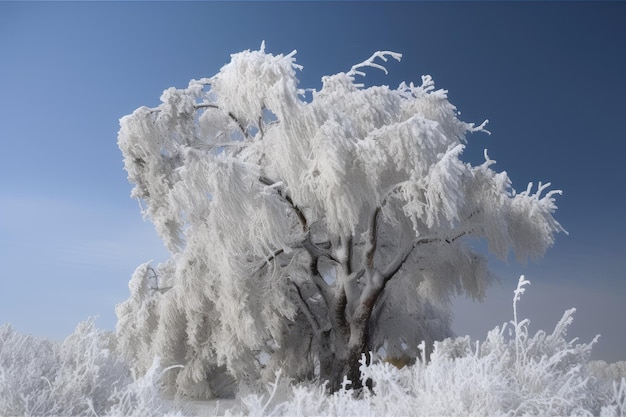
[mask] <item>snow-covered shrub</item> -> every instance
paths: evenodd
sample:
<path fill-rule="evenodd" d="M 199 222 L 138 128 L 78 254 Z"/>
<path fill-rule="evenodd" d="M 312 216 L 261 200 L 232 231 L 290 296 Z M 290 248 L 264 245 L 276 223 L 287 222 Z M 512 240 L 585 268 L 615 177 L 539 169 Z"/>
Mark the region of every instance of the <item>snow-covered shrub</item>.
<path fill-rule="evenodd" d="M 590 361 L 587 366 L 591 374 L 600 379 L 612 381 L 618 381 L 623 378 L 626 378 L 626 361 L 621 361 L 613 363 L 608 363 L 602 360 L 598 360 L 594 361 Z"/>
<path fill-rule="evenodd" d="M 100 415 L 110 408 L 113 400 L 111 393 L 127 386 L 132 381 L 129 369 L 116 354 L 113 334 L 95 328 L 93 320 L 88 320 L 79 324 L 73 334 L 60 343 L 17 333 L 9 324 L 0 328 L 0 415 L 32 415 L 43 416 L 50 415 L 87 416 Z"/>
<path fill-rule="evenodd" d="M 601 416 L 617 416 L 626 417 L 626 361 L 622 361 L 614 363 L 608 363 L 599 359 L 598 361 L 592 361 L 587 364 L 587 368 L 590 374 L 597 379 L 598 383 L 601 387 L 600 390 L 601 394 L 597 400 L 598 403 L 603 405 Z"/>
<path fill-rule="evenodd" d="M 597 338 L 588 343 L 577 343 L 576 339 L 568 341 L 566 331 L 572 320 L 573 309 L 566 311 L 552 333 L 540 331 L 531 336 L 528 320 L 517 321 L 517 304 L 527 282 L 521 277 L 514 298 L 514 320 L 490 331 L 483 342 L 472 342 L 468 336 L 436 342 L 429 360 L 418 360 L 416 364 L 399 369 L 383 361 L 366 365 L 365 356 L 361 362 L 361 378 L 372 380 L 373 389 L 357 391 L 346 389 L 325 396 L 324 387 L 299 384 L 292 387 L 292 398 L 266 410 L 264 415 L 407 416 L 584 416 L 601 415 L 606 417 L 626 415 L 626 379 L 609 384 L 594 377 L 587 365 L 591 349 Z M 262 398 L 250 396 L 241 399 L 245 405 L 267 405 Z M 232 409 L 234 415 L 252 413 L 251 409 Z"/>
<path fill-rule="evenodd" d="M 90 320 L 79 323 L 74 333 L 65 339 L 61 346 L 60 355 L 61 362 L 55 380 L 51 381 L 52 391 L 56 407 L 63 412 L 50 414 L 62 414 L 71 411 L 71 415 L 98 415 L 111 407 L 110 393 L 114 390 L 123 388 L 131 382 L 131 377 L 129 369 L 116 352 L 115 340 L 113 334 L 95 328 L 94 321 Z"/>
<path fill-rule="evenodd" d="M 605 397 L 607 405 L 602 407 L 600 417 L 626 417 L 626 378 L 622 377 L 620 381 L 612 381 L 611 390 L 607 392 Z"/>
<path fill-rule="evenodd" d="M 176 416 L 181 414 L 174 413 L 175 404 L 166 401 L 163 397 L 161 379 L 170 369 L 160 367 L 159 358 L 155 359 L 145 374 L 139 378 L 134 379 L 128 366 L 120 356 L 113 333 L 96 329 L 93 318 L 78 324 L 74 332 L 61 343 L 18 333 L 8 324 L 0 327 L 0 416 L 98 416 L 127 417 Z"/>
<path fill-rule="evenodd" d="M 164 374 L 168 372 L 170 368 L 163 369 L 160 364 L 160 358 L 155 358 L 152 365 L 145 374 L 127 386 L 122 390 L 114 392 L 111 397 L 114 404 L 108 412 L 106 416 L 115 417 L 124 417 L 128 416 L 139 417 L 158 417 L 180 415 L 173 412 L 169 403 L 164 400 L 162 393 L 162 385 L 161 380 Z"/>
<path fill-rule="evenodd" d="M 60 365 L 60 345 L 45 339 L 17 333 L 10 324 L 5 324 L 0 329 L 0 415 L 19 415 L 42 414 L 50 403 L 50 382 L 54 377 Z"/>

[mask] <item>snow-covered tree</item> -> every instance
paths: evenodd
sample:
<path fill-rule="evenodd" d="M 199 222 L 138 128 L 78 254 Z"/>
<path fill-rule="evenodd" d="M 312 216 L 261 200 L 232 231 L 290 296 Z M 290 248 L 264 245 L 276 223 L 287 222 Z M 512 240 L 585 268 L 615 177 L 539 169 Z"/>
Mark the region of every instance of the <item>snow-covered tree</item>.
<path fill-rule="evenodd" d="M 563 230 L 553 216 L 555 191 L 545 192 L 548 184 L 516 194 L 506 173 L 492 171 L 493 159 L 475 166 L 460 160 L 467 133 L 486 132 L 485 127 L 459 121 L 456 109 L 429 76 L 423 76 L 420 85 L 402 83 L 398 88 L 366 87 L 355 80 L 369 67 L 385 70 L 381 63 L 401 54 L 381 51 L 347 71 L 322 78 L 321 90 L 299 89 L 294 54 L 273 55 L 261 50 L 238 53 L 213 77 L 191 81 L 186 89 L 166 89 L 157 108 L 142 107 L 122 118 L 118 140 L 135 197 L 171 253 L 170 260 L 157 266 L 141 265 L 130 280 L 131 297 L 117 307 L 119 345 L 142 373 L 149 369 L 156 355 L 164 366 L 182 364 L 184 368 L 169 372 L 171 387 L 192 396 L 218 395 L 228 377 L 241 380 L 273 379 L 276 368 L 294 379 L 321 378 L 335 391 L 345 378 L 358 384 L 361 353 L 383 351 L 388 358 L 416 358 L 420 341 L 430 342 L 450 336 L 448 298 L 456 293 L 481 298 L 490 280 L 485 257 L 470 248 L 471 239 L 485 239 L 490 251 L 505 259 L 512 249 L 520 260 L 541 256 L 553 242 L 555 233 Z"/>

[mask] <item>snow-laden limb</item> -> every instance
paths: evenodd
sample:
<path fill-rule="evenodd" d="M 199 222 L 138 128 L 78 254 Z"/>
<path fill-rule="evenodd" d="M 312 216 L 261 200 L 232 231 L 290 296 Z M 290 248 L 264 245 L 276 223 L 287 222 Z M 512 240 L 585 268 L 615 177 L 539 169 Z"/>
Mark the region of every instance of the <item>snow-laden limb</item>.
<path fill-rule="evenodd" d="M 359 64 L 353 65 L 346 75 L 353 77 L 357 75 L 363 76 L 367 75 L 360 69 L 368 67 L 376 68 L 383 71 L 386 75 L 388 73 L 387 69 L 382 65 L 378 64 L 374 61 L 378 58 L 387 63 L 388 56 L 396 60 L 396 61 L 400 61 L 402 57 L 402 54 L 390 51 L 377 51 L 369 58 L 365 61 Z"/>
<path fill-rule="evenodd" d="M 470 249 L 468 239 L 485 239 L 491 251 L 505 259 L 512 250 L 520 260 L 541 256 L 563 229 L 554 218 L 554 193 L 541 185 L 536 193 L 516 193 L 506 173 L 494 171 L 492 159 L 475 167 L 461 160 L 468 133 L 486 132 L 485 126 L 461 121 L 445 90 L 436 89 L 432 77 L 423 76 L 420 84 L 404 83 L 395 89 L 384 86 L 363 87 L 354 80 L 367 67 L 383 69 L 387 58 L 399 59 L 401 55 L 383 50 L 347 72 L 322 77 L 322 88 L 305 101 L 298 84 L 295 54 L 273 55 L 262 49 L 237 53 L 215 76 L 191 81 L 186 89 L 166 89 L 157 108 L 142 107 L 121 119 L 118 140 L 134 198 L 140 200 L 144 216 L 151 221 L 172 255 L 162 266 L 140 265 L 130 283 L 130 298 L 117 308 L 120 346 L 139 374 L 147 372 L 155 355 L 161 357 L 164 366 L 185 365 L 165 375 L 165 382 L 178 393 L 201 397 L 217 396 L 235 381 L 272 381 L 277 368 L 296 380 L 328 379 L 330 391 L 339 389 L 344 378 L 358 384 L 360 354 L 384 349 L 396 358 L 412 361 L 420 354 L 416 347 L 421 339 L 431 343 L 451 335 L 447 302 L 453 293 L 482 298 L 490 279 L 485 256 Z"/>

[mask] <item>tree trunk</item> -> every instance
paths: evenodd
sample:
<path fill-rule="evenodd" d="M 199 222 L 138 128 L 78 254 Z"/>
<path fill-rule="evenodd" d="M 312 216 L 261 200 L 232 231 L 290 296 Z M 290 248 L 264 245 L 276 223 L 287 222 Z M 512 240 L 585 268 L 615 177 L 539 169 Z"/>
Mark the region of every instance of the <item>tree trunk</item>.
<path fill-rule="evenodd" d="M 367 348 L 369 344 L 369 325 L 371 314 L 380 295 L 383 291 L 388 278 L 384 278 L 378 271 L 373 268 L 373 253 L 376 246 L 373 242 L 367 254 L 368 267 L 359 275 L 351 274 L 350 260 L 343 263 L 343 268 L 338 268 L 338 275 L 337 279 L 339 291 L 326 299 L 329 307 L 329 319 L 331 323 L 331 329 L 321 334 L 319 359 L 320 365 L 320 379 L 328 381 L 330 392 L 335 392 L 341 389 L 345 377 L 350 381 L 349 386 L 354 389 L 362 388 L 363 384 L 360 372 L 360 361 L 363 354 L 368 354 Z M 360 291 L 348 290 L 351 285 L 356 285 L 356 280 L 364 275 L 367 283 Z M 356 303 L 350 303 L 350 297 L 359 299 Z M 376 233 L 372 233 L 371 240 L 376 242 Z M 357 304 L 353 311 L 349 306 L 355 304 Z M 376 216 L 373 221 L 375 231 Z"/>
<path fill-rule="evenodd" d="M 350 382 L 349 387 L 355 389 L 362 388 L 362 384 L 360 372 L 360 362 L 362 354 L 366 353 L 368 328 L 367 330 L 368 320 L 362 320 L 352 323 L 348 326 L 334 328 L 322 337 L 327 339 L 322 346 L 320 362 L 320 378 L 327 381 L 330 392 L 335 392 L 342 388 L 342 384 L 345 376 Z"/>

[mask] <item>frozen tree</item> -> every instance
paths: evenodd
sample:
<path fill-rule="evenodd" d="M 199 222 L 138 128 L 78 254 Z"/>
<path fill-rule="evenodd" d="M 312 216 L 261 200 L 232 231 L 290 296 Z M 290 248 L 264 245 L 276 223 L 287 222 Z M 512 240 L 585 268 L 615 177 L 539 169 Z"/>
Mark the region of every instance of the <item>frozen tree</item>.
<path fill-rule="evenodd" d="M 348 71 L 324 77 L 320 91 L 298 88 L 296 54 L 273 55 L 261 50 L 238 53 L 213 77 L 191 81 L 186 89 L 166 89 L 157 108 L 142 107 L 122 118 L 118 140 L 135 197 L 172 255 L 168 261 L 155 267 L 145 264 L 139 267 L 130 281 L 131 298 L 117 307 L 119 343 L 126 355 L 135 361 L 139 373 L 147 371 L 157 355 L 164 366 L 185 365 L 168 373 L 170 387 L 191 396 L 218 395 L 230 377 L 239 380 L 273 380 L 275 370 L 298 380 L 318 378 L 329 382 L 330 390 L 338 390 L 345 378 L 357 385 L 361 353 L 381 350 L 390 358 L 416 358 L 420 341 L 430 342 L 450 336 L 448 298 L 456 293 L 481 298 L 490 280 L 485 256 L 471 249 L 471 239 L 485 239 L 490 251 L 505 259 L 512 250 L 520 260 L 541 256 L 562 228 L 553 217 L 555 191 L 546 192 L 548 184 L 516 194 L 505 172 L 496 173 L 485 151 L 485 163 L 474 166 L 460 159 L 468 133 L 486 132 L 484 127 L 460 121 L 455 107 L 447 99 L 446 90 L 436 90 L 430 76 L 423 76 L 420 85 L 402 83 L 396 90 L 385 86 L 366 87 L 356 81 L 369 66 L 386 71 L 382 63 L 401 54 L 380 51 Z"/>

